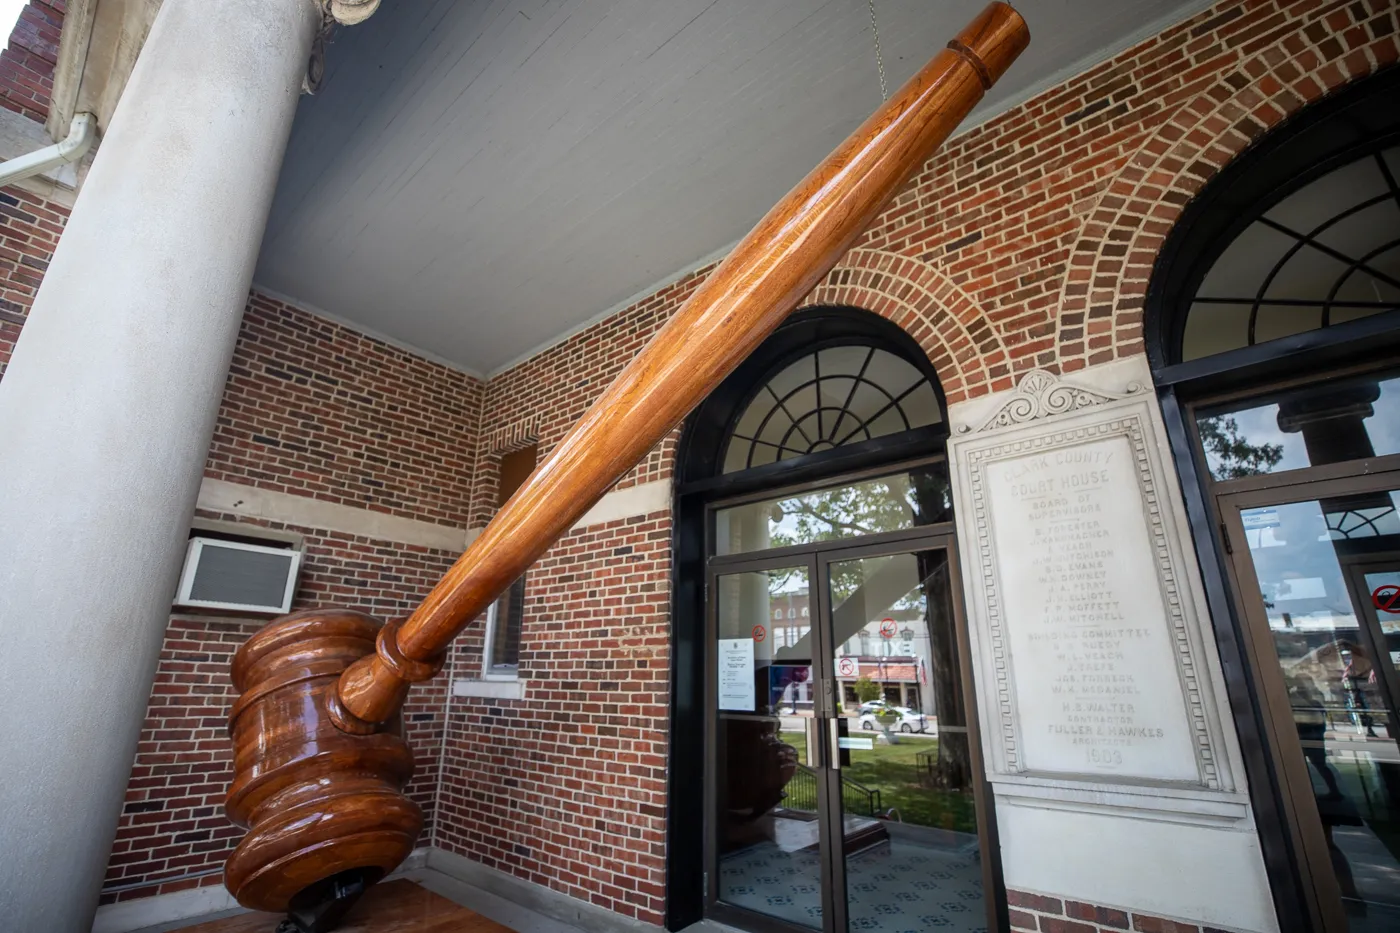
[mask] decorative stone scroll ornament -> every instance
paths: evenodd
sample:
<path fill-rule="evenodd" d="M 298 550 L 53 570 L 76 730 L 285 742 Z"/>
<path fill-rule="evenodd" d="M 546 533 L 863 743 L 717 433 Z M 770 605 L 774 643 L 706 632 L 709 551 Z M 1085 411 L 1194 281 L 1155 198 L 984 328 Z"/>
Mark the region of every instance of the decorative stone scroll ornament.
<path fill-rule="evenodd" d="M 1163 429 L 1141 360 L 1129 360 L 1081 371 L 1072 382 L 1040 370 L 1030 372 L 1012 392 L 955 406 L 949 456 L 956 475 L 954 491 L 989 776 L 998 792 L 1080 801 L 1089 792 L 1096 804 L 1201 812 L 1225 805 L 1238 796 L 1238 750 L 1215 700 L 1225 694 L 1215 655 L 1202 623 L 1207 616 L 1174 477 L 1169 474 Z M 1238 801 L 1225 811 L 1244 813 Z"/>
<path fill-rule="evenodd" d="M 1071 412 L 1140 392 L 1143 386 L 1137 382 L 1130 383 L 1123 394 L 1107 393 L 1076 385 L 1046 371 L 1037 369 L 1026 374 L 1014 392 L 976 431 L 985 431 L 1029 422 L 1040 418 Z M 963 434 L 972 432 L 971 425 L 964 424 L 957 427 L 957 432 Z"/>

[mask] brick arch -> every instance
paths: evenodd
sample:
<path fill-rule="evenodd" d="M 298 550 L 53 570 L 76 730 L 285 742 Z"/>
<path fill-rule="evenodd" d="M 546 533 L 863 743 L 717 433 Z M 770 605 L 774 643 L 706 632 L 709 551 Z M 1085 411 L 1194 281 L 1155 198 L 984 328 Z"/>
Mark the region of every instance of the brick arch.
<path fill-rule="evenodd" d="M 949 404 L 1012 386 L 1013 364 L 1002 334 L 993 326 L 984 310 L 966 293 L 935 267 L 921 260 L 875 249 L 852 249 L 835 269 L 809 294 L 801 306 L 842 305 L 858 307 L 881 315 L 910 334 L 932 361 Z"/>
<path fill-rule="evenodd" d="M 1394 63 L 1400 58 L 1400 38 L 1393 29 L 1383 29 L 1375 39 L 1366 22 L 1376 15 L 1361 4 L 1327 4 L 1270 33 L 1275 41 L 1260 50 L 1238 53 L 1239 62 L 1209 81 L 1179 107 L 1121 168 L 1086 221 L 1072 252 L 1062 288 L 1057 342 L 1059 368 L 1063 372 L 1144 352 L 1142 319 L 1146 292 L 1158 252 L 1186 204 L 1213 177 L 1252 142 L 1312 101 Z"/>

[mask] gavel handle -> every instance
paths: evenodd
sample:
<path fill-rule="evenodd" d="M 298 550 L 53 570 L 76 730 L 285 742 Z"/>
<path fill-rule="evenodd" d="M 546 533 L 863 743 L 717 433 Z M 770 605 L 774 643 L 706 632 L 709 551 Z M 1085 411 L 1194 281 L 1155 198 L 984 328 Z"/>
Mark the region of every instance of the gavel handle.
<path fill-rule="evenodd" d="M 386 624 L 373 653 L 346 670 L 329 702 L 332 719 L 344 731 L 368 734 L 397 713 L 411 683 L 434 676 L 452 639 L 518 577 L 760 344 L 831 268 L 913 172 L 927 160 L 1024 49 L 1030 38 L 1023 18 L 1006 3 L 992 3 L 764 217 L 619 376 L 500 511 L 402 627 Z"/>

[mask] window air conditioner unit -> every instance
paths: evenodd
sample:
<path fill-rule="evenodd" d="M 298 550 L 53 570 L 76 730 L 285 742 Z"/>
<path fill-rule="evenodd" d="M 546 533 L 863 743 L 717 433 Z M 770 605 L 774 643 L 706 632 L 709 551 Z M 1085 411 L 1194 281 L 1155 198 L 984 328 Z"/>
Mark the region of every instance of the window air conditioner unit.
<path fill-rule="evenodd" d="M 290 609 L 302 557 L 301 549 L 266 546 L 197 536 L 190 539 L 185 563 L 175 601 L 176 605 L 275 614 L 286 613 Z"/>

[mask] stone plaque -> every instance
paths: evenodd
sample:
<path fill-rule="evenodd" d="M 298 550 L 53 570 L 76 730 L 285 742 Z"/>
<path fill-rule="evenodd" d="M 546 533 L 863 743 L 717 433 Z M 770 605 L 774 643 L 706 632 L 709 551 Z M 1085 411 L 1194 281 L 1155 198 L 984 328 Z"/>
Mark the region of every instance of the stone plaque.
<path fill-rule="evenodd" d="M 1222 768 L 1222 734 L 1214 702 L 1217 674 L 1202 661 L 1201 598 L 1184 579 L 1183 520 L 1164 470 L 1151 394 L 1131 380 L 1116 392 L 1065 382 L 1039 371 L 1027 375 L 1016 391 L 986 401 L 975 424 L 956 426 L 950 446 L 971 633 L 977 664 L 977 685 L 992 781 L 1039 783 L 1051 788 L 1086 783 L 1099 787 L 1153 784 L 1231 791 L 1230 767 Z M 1112 363 L 1108 381 L 1133 371 Z"/>
<path fill-rule="evenodd" d="M 986 462 L 985 485 L 998 577 L 1003 580 L 1004 626 L 1020 711 L 1020 760 L 1025 770 L 1049 772 L 1097 772 L 1121 776 L 1196 781 L 1198 776 L 1185 703 L 1182 698 L 1170 626 L 1165 614 L 1130 439 L 1119 434 L 1101 438 L 1069 440 L 1052 448 Z"/>

